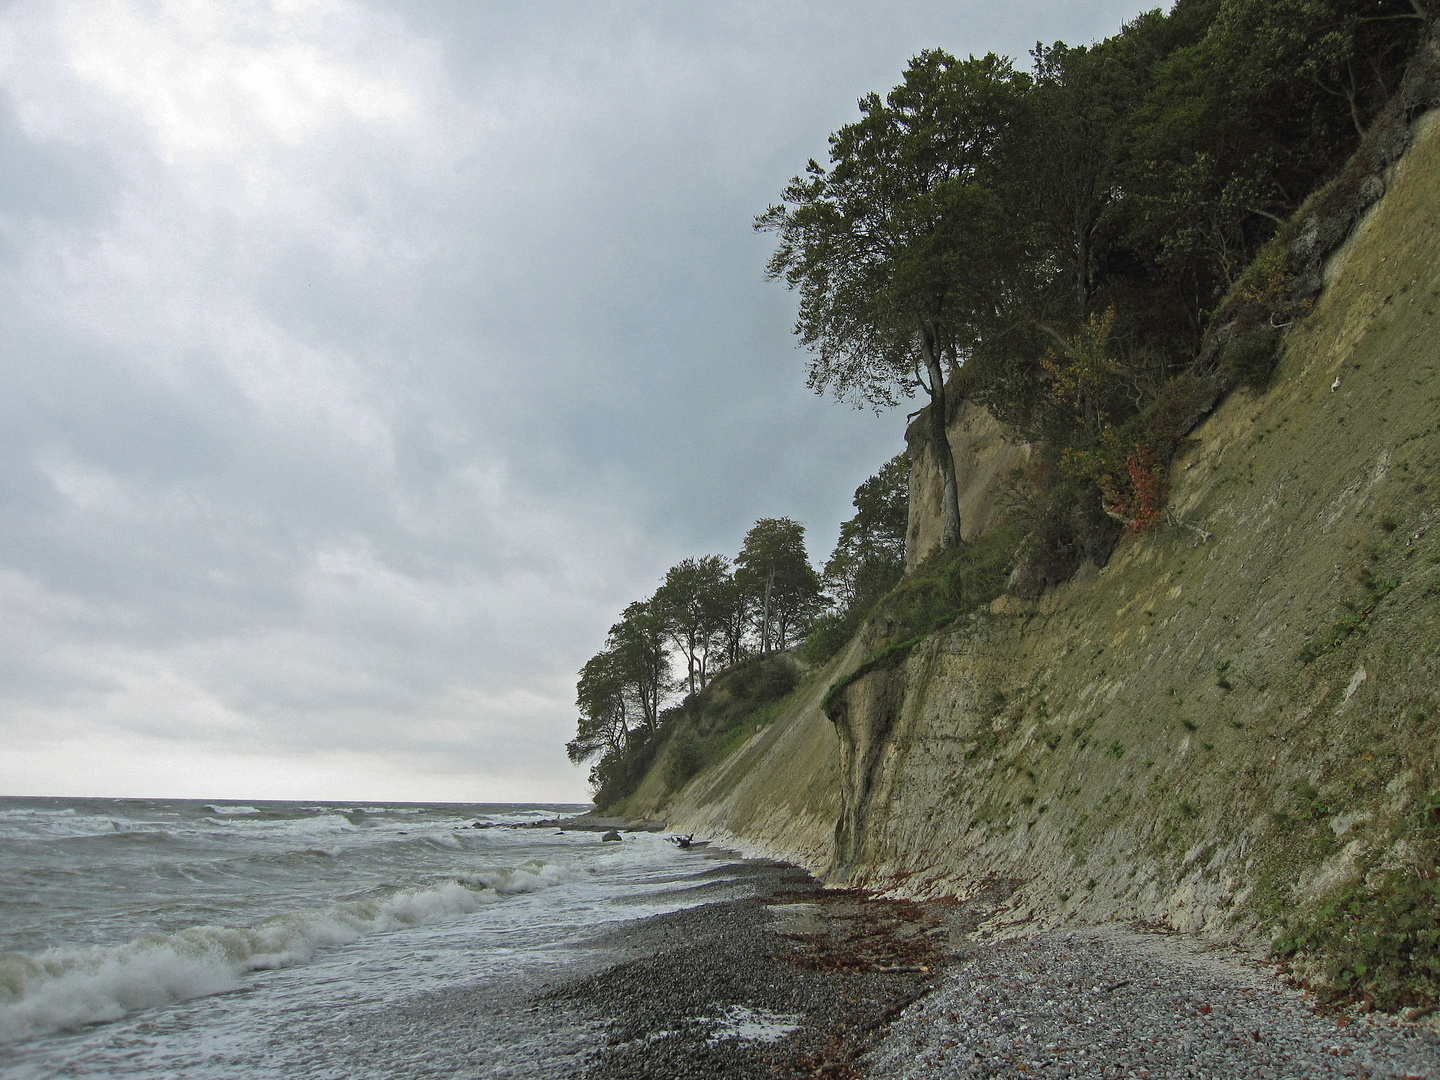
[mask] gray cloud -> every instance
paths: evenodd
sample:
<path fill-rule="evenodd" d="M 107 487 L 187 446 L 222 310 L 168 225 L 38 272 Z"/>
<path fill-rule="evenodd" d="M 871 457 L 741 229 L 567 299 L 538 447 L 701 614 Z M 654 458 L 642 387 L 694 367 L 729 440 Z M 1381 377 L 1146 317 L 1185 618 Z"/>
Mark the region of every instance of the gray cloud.
<path fill-rule="evenodd" d="M 821 559 L 857 483 L 900 447 L 902 418 L 859 413 L 810 395 L 789 333 L 792 299 L 760 275 L 768 244 L 749 224 L 869 89 L 886 89 L 920 47 L 1021 53 L 1038 38 L 1085 40 L 1115 30 L 1132 5 L 913 3 L 894 10 L 858 3 L 649 4 L 107 3 L 17 3 L 0 10 L 0 346 L 7 388 L 0 411 L 0 791 L 232 797 L 584 798 L 583 774 L 564 761 L 574 674 L 624 603 L 650 592 L 667 565 L 686 554 L 733 551 L 754 518 L 785 513 L 805 521 Z"/>

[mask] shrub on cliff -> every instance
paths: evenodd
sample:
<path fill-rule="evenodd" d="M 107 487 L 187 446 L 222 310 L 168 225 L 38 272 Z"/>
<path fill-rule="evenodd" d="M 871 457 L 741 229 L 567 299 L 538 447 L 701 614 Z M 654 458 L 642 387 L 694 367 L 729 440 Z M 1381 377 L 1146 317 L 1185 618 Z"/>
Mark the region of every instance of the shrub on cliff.
<path fill-rule="evenodd" d="M 1301 918 L 1295 918 L 1272 948 L 1298 982 L 1319 993 L 1323 1000 L 1337 1004 L 1357 1003 L 1389 1012 L 1406 1007 L 1433 1007 L 1440 999 L 1440 879 L 1392 870 L 1371 886 L 1361 882 L 1340 890 Z"/>
<path fill-rule="evenodd" d="M 690 696 L 680 705 L 668 711 L 665 720 L 666 729 L 672 733 L 664 759 L 663 776 L 668 788 L 676 790 L 731 749 L 733 743 L 751 733 L 752 725 L 769 723 L 775 709 L 797 686 L 800 676 L 794 659 L 788 653 L 753 657 L 716 678 L 703 692 Z"/>

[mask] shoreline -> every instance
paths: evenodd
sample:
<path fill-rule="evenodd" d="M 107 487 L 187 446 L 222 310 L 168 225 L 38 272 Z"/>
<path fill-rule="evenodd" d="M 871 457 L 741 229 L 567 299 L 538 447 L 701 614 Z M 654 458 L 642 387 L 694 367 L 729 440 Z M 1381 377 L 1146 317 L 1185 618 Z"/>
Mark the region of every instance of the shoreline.
<path fill-rule="evenodd" d="M 567 1075 L 593 1080 L 653 1080 L 657 1078 L 938 1080 L 1003 1076 L 1116 1077 L 1399 1078 L 1440 1075 L 1440 1032 L 1433 1020 L 1415 1025 L 1387 1016 L 1325 1012 L 1254 957 L 1151 927 L 1109 925 L 986 942 L 971 936 L 1000 900 L 980 895 L 973 902 L 887 900 L 852 890 L 823 888 L 803 870 L 781 862 L 748 860 L 744 896 L 719 899 L 609 929 L 591 943 L 630 956 L 562 982 L 531 1000 L 533 1005 L 604 1036 Z"/>
<path fill-rule="evenodd" d="M 422 1059 L 434 1076 L 595 1080 L 948 1080 L 997 1077 L 1193 1077 L 1301 1080 L 1440 1076 L 1440 1029 L 1385 1017 L 1324 1013 L 1255 958 L 1152 927 L 1108 925 L 987 941 L 978 927 L 1004 902 L 1003 887 L 966 900 L 896 901 L 845 889 L 826 889 L 793 864 L 708 850 L 677 854 L 673 896 L 687 907 L 607 925 L 515 979 L 437 987 L 396 1008 L 339 1018 L 336 1042 L 320 1053 L 328 1067 L 348 1062 L 353 1076 L 395 1075 Z"/>
<path fill-rule="evenodd" d="M 883 1026 L 933 987 L 944 962 L 954 905 L 875 899 L 845 890 L 823 890 L 807 872 L 781 861 L 747 860 L 750 895 L 707 903 L 644 919 L 601 934 L 593 944 L 635 950 L 636 956 L 542 994 L 541 1002 L 602 1027 L 607 1036 L 580 1075 L 598 1080 L 664 1077 L 729 1079 L 858 1076 L 854 1062 L 872 1045 Z"/>

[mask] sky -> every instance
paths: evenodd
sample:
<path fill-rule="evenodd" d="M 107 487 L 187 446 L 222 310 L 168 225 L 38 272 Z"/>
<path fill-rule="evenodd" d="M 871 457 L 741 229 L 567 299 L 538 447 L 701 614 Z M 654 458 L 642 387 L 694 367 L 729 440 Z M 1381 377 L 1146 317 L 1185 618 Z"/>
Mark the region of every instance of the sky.
<path fill-rule="evenodd" d="M 885 92 L 921 48 L 1024 57 L 1037 40 L 1084 43 L 1114 32 L 1143 5 L 1109 0 L 894 2 L 557 2 L 278 0 L 0 2 L 0 795 L 448 801 L 586 801 L 586 770 L 567 761 L 576 674 L 626 603 L 650 595 L 668 567 L 687 555 L 734 554 L 756 518 L 788 515 L 806 524 L 813 561 L 825 560 L 858 484 L 903 447 L 904 409 L 879 416 L 810 393 L 793 335 L 794 296 L 762 273 L 773 240 L 750 225 L 872 90 Z"/>

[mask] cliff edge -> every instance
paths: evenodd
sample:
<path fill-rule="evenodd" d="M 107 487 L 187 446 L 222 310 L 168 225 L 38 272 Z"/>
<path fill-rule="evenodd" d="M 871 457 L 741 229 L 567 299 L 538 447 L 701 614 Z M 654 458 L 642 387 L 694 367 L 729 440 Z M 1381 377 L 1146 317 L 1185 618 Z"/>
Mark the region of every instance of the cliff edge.
<path fill-rule="evenodd" d="M 1007 595 L 843 686 L 822 711 L 826 691 L 872 657 L 886 630 L 872 625 L 792 696 L 777 719 L 675 794 L 648 780 L 629 808 L 752 851 L 789 858 L 829 879 L 911 896 L 964 895 L 1002 883 L 1011 896 L 988 930 L 1007 934 L 1075 922 L 1140 919 L 1237 941 L 1264 943 L 1287 932 L 1287 916 L 1336 898 L 1376 896 L 1383 880 L 1433 879 L 1440 804 L 1440 390 L 1440 132 L 1434 112 L 1416 123 L 1412 149 L 1388 174 L 1387 190 L 1325 267 L 1326 286 L 1312 313 L 1289 333 L 1275 378 L 1264 393 L 1236 390 L 1190 435 L 1173 465 L 1172 522 L 1122 540 L 1107 563 L 1029 602 Z M 1025 457 L 988 416 L 967 405 L 950 425 L 972 520 L 993 515 L 998 482 Z M 937 528 L 922 456 L 913 472 L 911 534 L 919 553 Z"/>

